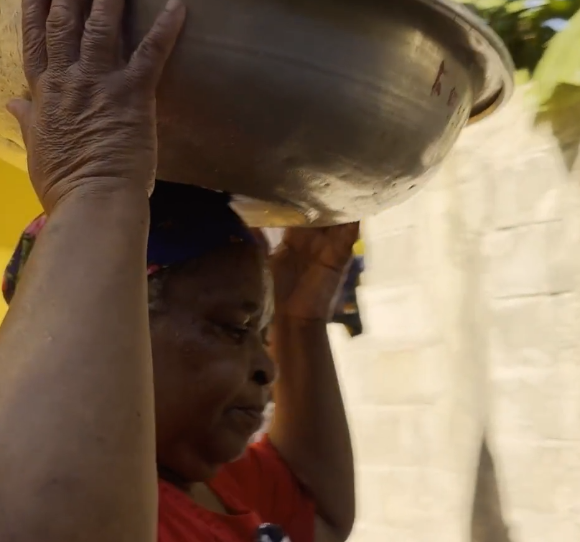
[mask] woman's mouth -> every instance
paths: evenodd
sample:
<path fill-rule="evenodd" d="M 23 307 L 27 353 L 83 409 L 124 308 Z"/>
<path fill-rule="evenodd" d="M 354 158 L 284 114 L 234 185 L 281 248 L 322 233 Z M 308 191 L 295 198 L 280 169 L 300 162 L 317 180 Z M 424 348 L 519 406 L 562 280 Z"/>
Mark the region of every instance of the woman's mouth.
<path fill-rule="evenodd" d="M 227 411 L 228 413 L 237 426 L 246 434 L 251 435 L 259 430 L 264 422 L 264 407 L 234 407 Z"/>

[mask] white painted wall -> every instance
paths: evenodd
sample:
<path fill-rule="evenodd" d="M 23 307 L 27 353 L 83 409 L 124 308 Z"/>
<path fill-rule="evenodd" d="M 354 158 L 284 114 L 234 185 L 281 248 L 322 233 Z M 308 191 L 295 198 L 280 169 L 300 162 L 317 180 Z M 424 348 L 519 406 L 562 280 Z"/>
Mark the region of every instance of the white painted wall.
<path fill-rule="evenodd" d="M 562 111 L 555 119 L 556 133 L 564 142 L 563 152 L 548 123 L 536 127 L 522 89 L 507 109 L 490 119 L 467 129 L 435 180 L 416 198 L 365 223 L 367 269 L 359 295 L 367 334 L 350 340 L 339 326 L 331 330 L 355 440 L 359 490 L 359 518 L 353 542 L 467 542 L 476 470 L 482 432 L 488 427 L 507 519 L 514 542 L 580 541 L 580 248 L 580 160 L 576 159 L 580 138 L 580 105 Z"/>

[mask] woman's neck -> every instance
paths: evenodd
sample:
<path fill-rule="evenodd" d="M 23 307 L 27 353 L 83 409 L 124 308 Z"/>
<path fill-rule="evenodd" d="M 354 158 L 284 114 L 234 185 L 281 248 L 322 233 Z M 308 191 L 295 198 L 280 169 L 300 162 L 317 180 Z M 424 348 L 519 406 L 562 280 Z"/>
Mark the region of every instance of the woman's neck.
<path fill-rule="evenodd" d="M 230 512 L 224 504 L 208 485 L 202 481 L 194 482 L 188 481 L 171 470 L 159 465 L 158 466 L 158 475 L 160 479 L 170 484 L 189 496 L 194 503 L 203 508 L 212 512 L 223 514 L 229 514 Z"/>
<path fill-rule="evenodd" d="M 170 484 L 184 492 L 189 493 L 191 488 L 195 483 L 190 481 L 186 480 L 178 474 L 171 470 L 161 465 L 157 465 L 157 470 L 159 478 L 164 481 Z"/>
<path fill-rule="evenodd" d="M 190 489 L 189 494 L 192 500 L 199 506 L 214 513 L 223 514 L 231 514 L 232 512 L 209 486 L 205 483 L 196 483 Z"/>

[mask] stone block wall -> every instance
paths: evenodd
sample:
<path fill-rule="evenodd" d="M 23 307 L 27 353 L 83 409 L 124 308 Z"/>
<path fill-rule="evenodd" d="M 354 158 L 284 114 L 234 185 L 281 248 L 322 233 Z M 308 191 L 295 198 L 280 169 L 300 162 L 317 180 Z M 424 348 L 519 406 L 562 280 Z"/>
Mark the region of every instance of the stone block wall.
<path fill-rule="evenodd" d="M 496 466 L 505 518 L 513 542 L 580 541 L 580 204 L 580 163 L 577 158 L 580 138 L 580 106 L 556 112 L 551 123 L 537 121 L 521 88 L 510 105 L 496 116 L 467 129 L 433 181 L 417 197 L 366 222 L 364 230 L 367 268 L 359 294 L 366 334 L 351 340 L 339 326 L 330 328 L 347 404 L 355 443 L 359 492 L 358 522 L 352 539 L 356 542 L 469 542 L 471 509 L 482 437 L 485 432 Z"/>

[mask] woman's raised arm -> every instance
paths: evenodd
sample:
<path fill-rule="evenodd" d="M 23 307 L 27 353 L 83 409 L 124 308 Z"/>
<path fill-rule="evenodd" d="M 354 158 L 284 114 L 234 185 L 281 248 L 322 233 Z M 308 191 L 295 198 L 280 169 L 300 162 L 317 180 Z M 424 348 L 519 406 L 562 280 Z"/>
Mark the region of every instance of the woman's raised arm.
<path fill-rule="evenodd" d="M 147 196 L 153 185 L 156 165 L 155 90 L 159 76 L 175 42 L 185 16 L 183 5 L 171 2 L 128 63 L 122 62 L 120 28 L 123 6 L 122 0 L 93 0 L 91 10 L 85 9 L 88 2 L 77 0 L 24 0 L 22 5 L 24 62 L 32 100 L 17 100 L 8 107 L 20 122 L 27 147 L 31 180 L 49 218 L 37 242 L 0 331 L 0 540 L 18 542 L 87 542 L 154 541 L 156 536 L 156 483 L 152 371 L 147 309 L 146 250 L 149 215 Z"/>

